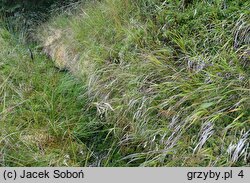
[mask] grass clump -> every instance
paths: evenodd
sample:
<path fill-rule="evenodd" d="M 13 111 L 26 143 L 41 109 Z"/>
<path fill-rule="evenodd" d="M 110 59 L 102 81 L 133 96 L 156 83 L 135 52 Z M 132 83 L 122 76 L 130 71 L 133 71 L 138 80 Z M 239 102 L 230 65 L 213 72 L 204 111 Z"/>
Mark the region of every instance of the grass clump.
<path fill-rule="evenodd" d="M 249 52 L 249 11 L 250 5 L 248 1 L 225 1 L 221 0 L 207 1 L 195 1 L 186 4 L 186 1 L 164 1 L 148 0 L 144 1 L 116 0 L 106 0 L 82 3 L 74 13 L 64 13 L 52 19 L 39 29 L 40 40 L 44 46 L 44 50 L 61 67 L 69 70 L 88 84 L 86 91 L 90 110 L 95 108 L 103 126 L 102 131 L 107 131 L 108 136 L 112 136 L 110 150 L 98 165 L 103 166 L 117 166 L 121 161 L 127 166 L 249 166 L 250 93 Z M 87 127 L 96 131 L 96 123 L 90 122 Z M 47 44 L 48 38 L 52 37 L 59 31 L 59 36 Z M 80 125 L 79 131 L 87 128 Z M 85 137 L 75 133 L 80 139 Z M 58 50 L 63 50 L 64 57 Z M 119 157 L 113 154 L 119 152 Z M 111 165 L 107 159 L 112 161 Z"/>

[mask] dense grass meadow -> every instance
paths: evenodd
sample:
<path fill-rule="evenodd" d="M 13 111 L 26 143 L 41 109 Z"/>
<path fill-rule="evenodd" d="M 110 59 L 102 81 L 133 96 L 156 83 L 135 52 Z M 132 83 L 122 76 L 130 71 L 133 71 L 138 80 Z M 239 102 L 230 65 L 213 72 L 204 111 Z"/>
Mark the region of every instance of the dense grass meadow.
<path fill-rule="evenodd" d="M 33 10 L 16 19 L 16 13 L 7 16 L 5 10 L 0 21 L 0 166 L 99 166 L 106 167 L 129 166 L 133 167 L 178 166 L 250 166 L 250 2 L 246 0 L 192 0 L 84 0 L 68 2 L 61 7 L 51 2 L 49 9 Z M 45 14 L 37 19 L 36 12 L 40 15 Z"/>

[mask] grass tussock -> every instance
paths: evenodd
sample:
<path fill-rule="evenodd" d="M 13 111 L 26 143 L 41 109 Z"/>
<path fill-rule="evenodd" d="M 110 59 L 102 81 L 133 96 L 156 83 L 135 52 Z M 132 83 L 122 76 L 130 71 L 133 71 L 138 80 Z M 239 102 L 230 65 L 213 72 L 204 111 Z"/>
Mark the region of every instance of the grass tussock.
<path fill-rule="evenodd" d="M 248 1 L 225 1 L 221 0 L 207 1 L 195 1 L 186 4 L 186 1 L 124 0 L 106 0 L 83 3 L 73 14 L 65 13 L 54 18 L 39 29 L 40 40 L 45 46 L 45 52 L 51 56 L 56 63 L 67 62 L 62 66 L 71 71 L 88 84 L 86 91 L 90 109 L 95 109 L 109 135 L 112 135 L 114 143 L 110 145 L 110 150 L 100 165 L 104 166 L 107 158 L 117 163 L 124 162 L 126 166 L 249 166 L 250 148 L 249 150 L 250 103 L 249 40 L 250 36 L 249 31 L 250 26 L 249 11 L 250 5 Z M 62 32 L 57 41 L 48 46 L 44 44 L 57 31 Z M 68 59 L 56 56 L 62 48 Z M 116 157 L 113 152 L 118 152 L 123 157 Z M 90 124 L 94 129 L 95 124 Z"/>

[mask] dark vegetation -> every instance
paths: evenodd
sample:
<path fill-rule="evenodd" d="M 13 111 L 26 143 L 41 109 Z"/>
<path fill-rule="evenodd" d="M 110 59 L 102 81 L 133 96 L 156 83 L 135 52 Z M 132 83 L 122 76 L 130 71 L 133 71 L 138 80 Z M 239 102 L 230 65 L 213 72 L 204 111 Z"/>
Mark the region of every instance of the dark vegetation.
<path fill-rule="evenodd" d="M 28 41 L 32 38 L 32 34 L 36 26 L 44 22 L 52 15 L 51 11 L 53 10 L 53 14 L 57 11 L 62 11 L 66 9 L 72 3 L 78 0 L 0 0 L 0 17 L 2 20 L 0 24 L 8 29 L 12 34 L 16 34 L 16 36 L 21 36 L 19 35 L 26 37 L 22 40 Z"/>
<path fill-rule="evenodd" d="M 0 7 L 1 7 L 0 11 L 2 15 L 9 16 L 11 16 L 15 14 L 15 13 L 19 13 L 23 12 L 27 13 L 29 12 L 42 13 L 46 14 L 48 9 L 52 9 L 50 8 L 55 7 L 59 8 L 60 7 L 69 5 L 71 3 L 77 1 L 75 0 L 1 0 L 0 3 Z"/>

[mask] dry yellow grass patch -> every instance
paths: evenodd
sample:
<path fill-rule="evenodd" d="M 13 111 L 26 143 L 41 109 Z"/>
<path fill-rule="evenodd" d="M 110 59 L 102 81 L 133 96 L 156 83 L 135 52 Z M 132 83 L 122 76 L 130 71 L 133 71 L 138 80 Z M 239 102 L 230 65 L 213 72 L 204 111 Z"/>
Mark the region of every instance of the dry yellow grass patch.
<path fill-rule="evenodd" d="M 79 56 L 72 46 L 67 44 L 64 44 L 64 40 L 65 36 L 69 36 L 70 34 L 70 30 L 69 30 L 62 32 L 61 30 L 55 29 L 57 30 L 53 30 L 49 31 L 50 35 L 46 38 L 43 45 L 43 49 L 44 53 L 52 59 L 55 63 L 56 67 L 57 67 L 62 70 L 66 69 L 72 71 L 73 71 L 74 74 L 77 69 L 78 71 L 79 66 Z"/>

